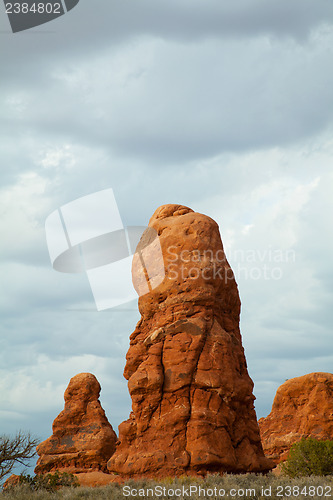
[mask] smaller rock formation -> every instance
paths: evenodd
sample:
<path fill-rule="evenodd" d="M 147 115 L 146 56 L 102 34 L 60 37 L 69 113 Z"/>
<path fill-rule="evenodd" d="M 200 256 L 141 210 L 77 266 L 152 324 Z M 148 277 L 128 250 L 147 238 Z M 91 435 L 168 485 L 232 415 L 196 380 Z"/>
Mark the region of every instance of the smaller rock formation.
<path fill-rule="evenodd" d="M 78 473 L 96 471 L 107 472 L 107 462 L 114 452 L 117 437 L 106 417 L 99 401 L 99 396 L 101 388 L 99 383 L 94 375 L 89 373 L 81 373 L 72 378 L 64 394 L 65 408 L 53 422 L 53 435 L 36 447 L 39 458 L 35 470 L 36 474 L 50 473 L 57 470 L 72 473 Z"/>
<path fill-rule="evenodd" d="M 288 380 L 278 388 L 273 404 L 271 412 L 267 417 L 259 419 L 259 425 L 265 455 L 278 463 L 286 459 L 291 446 L 303 438 L 312 437 L 318 439 L 333 439 L 333 374 L 320 372 L 309 374 Z"/>
<path fill-rule="evenodd" d="M 15 474 L 11 474 L 13 475 L 9 476 L 3 485 L 3 490 L 7 490 L 13 488 L 14 488 L 20 484 L 20 476 Z"/>

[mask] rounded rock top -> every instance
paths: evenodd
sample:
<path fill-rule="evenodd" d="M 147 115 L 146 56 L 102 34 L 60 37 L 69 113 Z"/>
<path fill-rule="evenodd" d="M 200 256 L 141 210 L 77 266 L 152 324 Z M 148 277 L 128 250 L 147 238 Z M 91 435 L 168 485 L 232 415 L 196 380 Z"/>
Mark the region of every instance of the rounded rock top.
<path fill-rule="evenodd" d="M 98 400 L 101 389 L 101 387 L 97 379 L 93 374 L 89 373 L 81 373 L 72 377 L 66 390 L 64 396 L 65 401 L 81 398 L 88 399 L 86 398 Z"/>
<path fill-rule="evenodd" d="M 194 212 L 192 209 L 186 206 L 177 204 L 168 204 L 158 207 L 150 219 L 149 224 L 150 226 L 154 221 L 164 219 L 170 217 L 174 217 L 183 215 L 189 213 Z"/>

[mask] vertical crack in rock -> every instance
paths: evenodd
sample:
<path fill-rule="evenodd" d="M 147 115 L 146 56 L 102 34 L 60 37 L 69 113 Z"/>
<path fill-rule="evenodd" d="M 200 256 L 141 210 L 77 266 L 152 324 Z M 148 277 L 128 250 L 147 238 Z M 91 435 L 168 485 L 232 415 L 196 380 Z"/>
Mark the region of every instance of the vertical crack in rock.
<path fill-rule="evenodd" d="M 132 400 L 132 411 L 128 420 L 119 425 L 119 439 L 115 453 L 108 462 L 108 469 L 125 477 L 151 476 L 158 477 L 188 474 L 203 474 L 210 471 L 261 472 L 271 470 L 272 464 L 263 454 L 254 406 L 253 383 L 248 374 L 239 327 L 240 303 L 237 285 L 224 253 L 218 226 L 212 219 L 181 205 L 165 205 L 156 210 L 149 223 L 159 236 L 165 273 L 163 280 L 157 245 L 144 246 L 150 237 L 149 229 L 144 233 L 138 246 L 140 251 L 144 248 L 144 262 L 147 269 L 142 270 L 142 259 L 134 255 L 132 268 L 133 282 L 139 296 L 140 321 L 131 337 L 124 373 Z M 142 286 L 147 276 L 153 276 L 160 284 L 144 295 Z"/>
<path fill-rule="evenodd" d="M 189 386 L 189 416 L 185 424 L 185 448 L 186 452 L 190 455 L 189 449 L 188 436 L 188 426 L 191 419 L 192 414 L 193 400 L 196 389 L 194 385 L 194 381 L 198 368 L 198 362 L 203 351 L 205 344 L 207 336 L 207 324 L 205 330 L 205 331 L 201 330 L 202 336 L 202 340 L 195 363 L 195 367 L 191 378 L 191 382 Z"/>

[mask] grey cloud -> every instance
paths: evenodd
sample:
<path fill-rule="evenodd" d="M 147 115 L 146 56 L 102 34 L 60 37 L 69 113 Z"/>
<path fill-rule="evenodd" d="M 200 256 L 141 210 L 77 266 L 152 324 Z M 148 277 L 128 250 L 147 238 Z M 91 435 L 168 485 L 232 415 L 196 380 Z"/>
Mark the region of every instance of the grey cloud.
<path fill-rule="evenodd" d="M 174 0 L 164 3 L 158 3 L 151 0 L 143 0 L 138 4 L 129 0 L 118 1 L 114 0 L 106 0 L 96 3 L 82 2 L 71 13 L 36 30 L 23 32 L 12 37 L 9 48 L 13 55 L 20 57 L 22 44 L 26 44 L 28 51 L 38 57 L 48 55 L 52 58 L 59 52 L 63 58 L 70 52 L 86 54 L 108 43 L 118 43 L 127 38 L 148 35 L 186 41 L 198 40 L 207 37 L 243 37 L 271 33 L 277 36 L 289 36 L 303 40 L 312 30 L 321 23 L 327 23 L 332 19 L 333 9 L 331 2 L 327 0 L 319 0 L 315 3 L 310 0 L 295 0 L 291 3 L 286 0 L 267 3 L 263 0 L 248 1 L 240 0 L 236 3 L 221 2 L 217 0 L 187 0 L 180 3 Z M 9 24 L 4 13 L 1 19 L 1 30 L 8 30 Z"/>
<path fill-rule="evenodd" d="M 124 72 L 124 88 L 118 87 L 115 75 L 103 69 L 114 57 L 110 51 L 97 60 L 87 58 L 84 65 L 76 67 L 74 81 L 67 81 L 65 76 L 55 77 L 56 72 L 62 73 L 64 69 L 55 67 L 44 88 L 30 89 L 25 108 L 16 122 L 16 137 L 20 137 L 33 124 L 32 138 L 35 133 L 47 143 L 51 136 L 59 141 L 70 141 L 108 150 L 111 154 L 124 158 L 137 158 L 155 165 L 211 157 L 226 151 L 244 151 L 257 148 L 287 145 L 315 135 L 332 126 L 331 118 L 333 74 L 327 71 L 331 55 L 323 48 L 326 42 L 316 40 L 306 49 L 297 47 L 292 43 L 272 44 L 266 40 L 259 39 L 245 45 L 238 41 L 219 42 L 208 41 L 201 45 L 180 46 L 150 41 L 124 52 L 138 69 L 142 66 L 142 73 L 132 81 L 129 68 Z M 145 56 L 147 47 L 154 48 L 150 57 Z M 50 116 L 49 107 L 50 102 L 57 103 Z M 7 115 L 7 122 L 11 128 L 11 116 Z M 121 57 L 122 49 L 116 56 Z"/>

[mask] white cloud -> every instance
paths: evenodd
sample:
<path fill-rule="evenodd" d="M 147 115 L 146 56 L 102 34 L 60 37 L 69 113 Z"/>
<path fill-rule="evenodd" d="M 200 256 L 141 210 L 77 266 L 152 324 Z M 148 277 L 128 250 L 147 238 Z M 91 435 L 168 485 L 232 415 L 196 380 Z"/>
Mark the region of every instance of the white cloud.
<path fill-rule="evenodd" d="M 1 376 L 1 407 L 19 412 L 23 410 L 28 413 L 36 413 L 52 409 L 60 408 L 63 404 L 63 395 L 70 378 L 78 373 L 83 372 L 104 373 L 107 359 L 91 355 L 75 356 L 60 360 L 55 360 L 44 355 L 39 355 L 34 365 L 28 368 L 22 369 L 10 374 L 3 372 Z"/>
<path fill-rule="evenodd" d="M 2 259 L 6 258 L 11 260 L 17 258 L 31 260 L 36 262 L 41 253 L 39 249 L 42 241 L 42 230 L 43 216 L 49 205 L 49 201 L 45 196 L 46 180 L 35 172 L 32 171 L 20 174 L 16 183 L 4 188 L 0 190 L 0 209 L 2 216 L 0 219 L 0 231 L 3 237 L 0 248 L 0 255 Z M 36 258 L 33 256 L 35 250 L 37 254 Z"/>
<path fill-rule="evenodd" d="M 76 160 L 74 155 L 71 151 L 71 146 L 67 144 L 61 148 L 47 148 L 44 150 L 39 152 L 41 159 L 36 163 L 38 163 L 45 168 L 59 167 L 60 164 L 65 164 L 67 169 L 68 168 L 72 167 L 76 164 Z"/>

